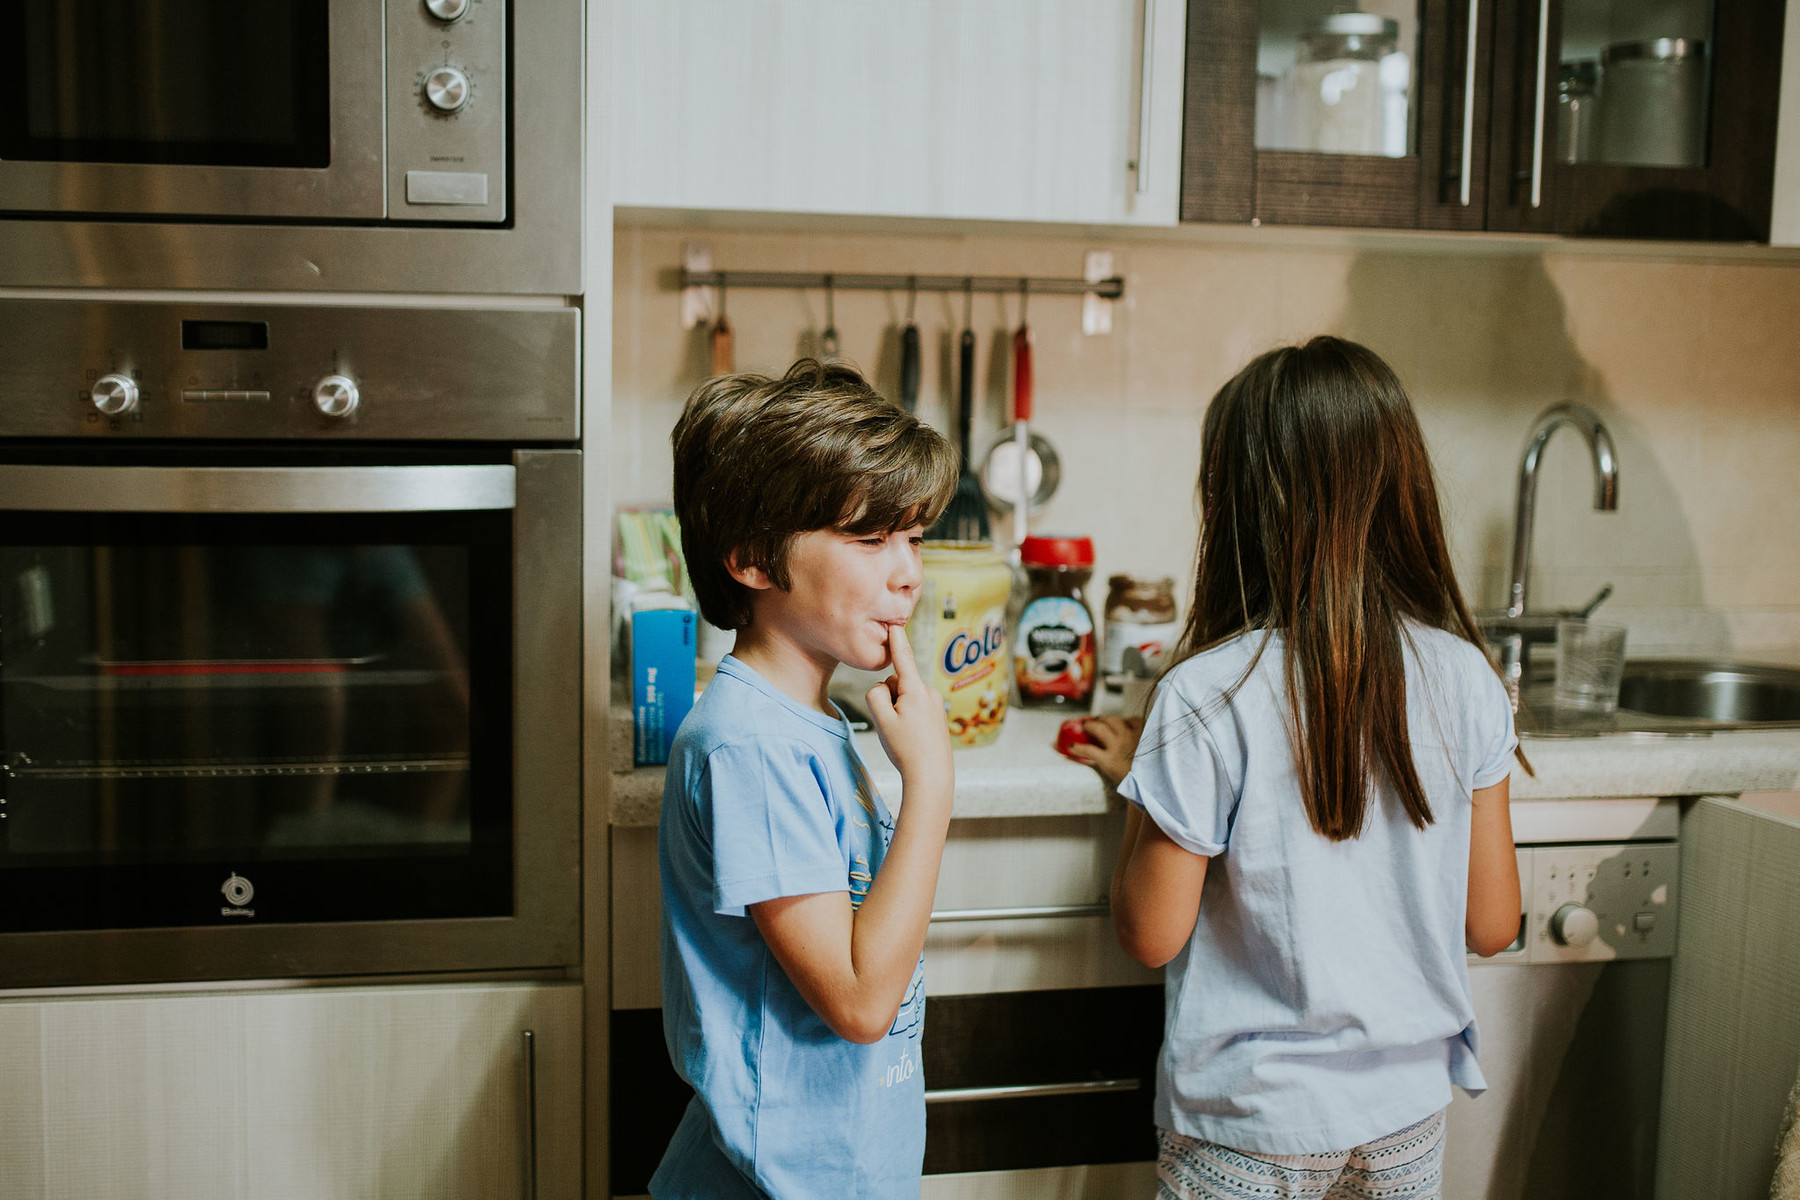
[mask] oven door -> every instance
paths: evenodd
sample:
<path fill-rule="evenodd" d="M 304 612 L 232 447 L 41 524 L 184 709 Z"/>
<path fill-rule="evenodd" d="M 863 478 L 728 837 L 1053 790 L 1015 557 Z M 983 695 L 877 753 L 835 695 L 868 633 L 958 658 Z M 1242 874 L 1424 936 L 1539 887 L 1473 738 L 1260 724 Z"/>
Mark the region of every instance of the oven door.
<path fill-rule="evenodd" d="M 370 0 L 54 0 L 14 0 L 0 6 L 0 210 L 13 215 L 151 214 L 231 218 L 293 217 L 359 220 L 384 216 L 384 11 Z"/>
<path fill-rule="evenodd" d="M 379 466 L 0 466 L 0 985 L 23 985 L 559 966 L 577 961 L 578 834 L 579 636 L 578 451 L 519 451 L 503 462 Z"/>

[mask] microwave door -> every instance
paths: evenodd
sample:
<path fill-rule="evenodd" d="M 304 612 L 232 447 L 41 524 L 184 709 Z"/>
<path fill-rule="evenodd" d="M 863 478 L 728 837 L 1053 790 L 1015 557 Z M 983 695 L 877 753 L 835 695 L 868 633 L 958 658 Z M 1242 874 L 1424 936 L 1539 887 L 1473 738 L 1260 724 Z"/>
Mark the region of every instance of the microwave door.
<path fill-rule="evenodd" d="M 15 0 L 0 7 L 0 212 L 33 214 L 366 220 L 385 217 L 384 15 L 381 6 L 358 0 L 168 0 Z"/>

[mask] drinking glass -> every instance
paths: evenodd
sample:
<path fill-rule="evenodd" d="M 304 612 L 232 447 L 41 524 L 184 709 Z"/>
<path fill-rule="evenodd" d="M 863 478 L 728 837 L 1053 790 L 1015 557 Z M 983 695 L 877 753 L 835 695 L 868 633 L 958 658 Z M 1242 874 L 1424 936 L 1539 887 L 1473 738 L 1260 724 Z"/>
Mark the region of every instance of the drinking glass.
<path fill-rule="evenodd" d="M 1627 631 L 1625 627 L 1566 619 L 1557 623 L 1556 667 L 1553 701 L 1556 707 L 1610 714 L 1617 710 Z"/>

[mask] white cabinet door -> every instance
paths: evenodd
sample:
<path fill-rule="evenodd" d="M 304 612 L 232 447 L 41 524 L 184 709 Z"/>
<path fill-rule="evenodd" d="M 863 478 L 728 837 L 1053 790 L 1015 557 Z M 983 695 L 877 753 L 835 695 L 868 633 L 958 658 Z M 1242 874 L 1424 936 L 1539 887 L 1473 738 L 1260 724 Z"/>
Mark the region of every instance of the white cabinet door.
<path fill-rule="evenodd" d="M 0 1002 L 0 1194 L 48 1200 L 280 1200 L 325 1197 L 514 1200 L 531 1194 L 533 1166 L 538 1197 L 575 1197 L 580 1180 L 580 988 L 576 984 L 383 987 Z M 535 1060 L 535 1092 L 527 1093 L 528 1059 Z"/>
<path fill-rule="evenodd" d="M 1669 1001 L 1656 1184 L 1658 1200 L 1762 1200 L 1769 1196 L 1777 1134 L 1786 1101 L 1800 1071 L 1800 821 L 1732 799 L 1702 798 L 1685 814 L 1682 825 L 1681 903 Z"/>
<path fill-rule="evenodd" d="M 618 0 L 613 6 L 613 202 L 625 206 L 1105 223 L 1175 224 L 1178 218 L 1185 13 L 1184 0 Z M 1140 136 L 1147 153 L 1138 173 Z"/>

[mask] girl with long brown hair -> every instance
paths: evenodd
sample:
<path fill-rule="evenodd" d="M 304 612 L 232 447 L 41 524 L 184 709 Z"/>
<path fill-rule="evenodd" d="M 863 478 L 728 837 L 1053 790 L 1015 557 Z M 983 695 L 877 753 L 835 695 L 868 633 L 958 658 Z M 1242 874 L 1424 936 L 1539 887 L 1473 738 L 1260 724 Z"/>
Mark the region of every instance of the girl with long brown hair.
<path fill-rule="evenodd" d="M 1218 391 L 1204 417 L 1199 494 L 1202 524 L 1192 609 L 1176 661 L 1159 682 L 1147 722 L 1090 721 L 1091 761 L 1131 803 L 1111 895 L 1116 929 L 1124 949 L 1149 966 L 1166 966 L 1166 1023 L 1156 1096 L 1160 1197 L 1438 1197 L 1444 1113 L 1453 1085 L 1482 1090 L 1464 946 L 1486 956 L 1512 943 L 1519 929 L 1519 890 L 1508 810 L 1508 780 L 1517 745 L 1508 698 L 1452 573 L 1428 454 L 1408 397 L 1392 370 L 1368 348 L 1331 336 L 1261 355 Z"/>

